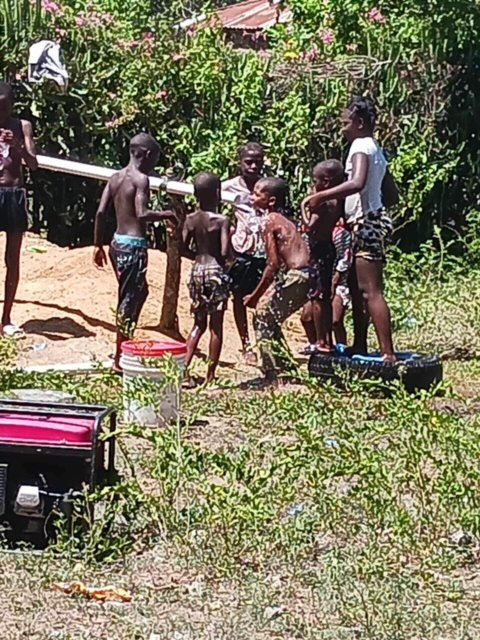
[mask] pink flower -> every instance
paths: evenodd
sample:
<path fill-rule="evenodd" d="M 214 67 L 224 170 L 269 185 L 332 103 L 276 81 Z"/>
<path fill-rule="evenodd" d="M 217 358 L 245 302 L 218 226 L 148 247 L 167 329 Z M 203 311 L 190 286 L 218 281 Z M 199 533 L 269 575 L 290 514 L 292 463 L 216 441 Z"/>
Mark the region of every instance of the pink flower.
<path fill-rule="evenodd" d="M 106 13 L 102 15 L 102 20 L 107 23 L 110 23 L 114 21 L 114 17 L 109 13 Z"/>
<path fill-rule="evenodd" d="M 169 94 L 168 90 L 165 89 L 158 91 L 155 97 L 159 100 L 165 100 L 168 98 Z"/>
<path fill-rule="evenodd" d="M 117 98 L 117 94 L 113 92 L 109 92 L 108 94 L 107 92 L 107 96 L 111 99 L 113 100 Z"/>
<path fill-rule="evenodd" d="M 155 41 L 155 36 L 153 33 L 149 32 L 148 32 L 143 35 L 143 41 L 146 43 L 153 44 Z"/>
<path fill-rule="evenodd" d="M 335 40 L 335 34 L 330 29 L 326 29 L 320 34 L 320 38 L 323 43 L 327 45 L 328 45 L 332 44 Z"/>
<path fill-rule="evenodd" d="M 305 60 L 310 62 L 315 60 L 318 56 L 319 52 L 317 48 L 315 47 L 314 47 L 304 53 L 304 58 Z"/>
<path fill-rule="evenodd" d="M 350 43 L 352 44 L 346 44 L 346 50 L 351 53 L 355 53 L 356 52 L 358 47 L 357 44 Z"/>
<path fill-rule="evenodd" d="M 192 37 L 196 32 L 196 28 L 194 24 L 187 29 L 186 34 L 188 37 Z"/>
<path fill-rule="evenodd" d="M 55 31 L 60 38 L 64 38 L 66 36 L 67 32 L 65 29 L 60 28 L 56 28 Z"/>
<path fill-rule="evenodd" d="M 381 12 L 378 8 L 373 8 L 368 12 L 367 16 L 370 21 L 376 23 L 381 24 L 385 24 L 386 22 L 386 18 Z"/>
<path fill-rule="evenodd" d="M 76 26 L 80 28 L 86 25 L 86 21 L 85 17 L 81 16 L 75 18 L 75 22 Z"/>
<path fill-rule="evenodd" d="M 115 117 L 108 121 L 106 123 L 106 127 L 110 129 L 115 128 L 117 125 L 119 121 L 119 118 Z"/>
<path fill-rule="evenodd" d="M 42 0 L 42 7 L 44 11 L 52 13 L 57 13 L 61 11 L 60 7 L 57 3 L 52 0 Z"/>
<path fill-rule="evenodd" d="M 185 59 L 187 57 L 183 54 L 179 53 L 173 53 L 171 57 L 173 61 L 180 61 Z"/>

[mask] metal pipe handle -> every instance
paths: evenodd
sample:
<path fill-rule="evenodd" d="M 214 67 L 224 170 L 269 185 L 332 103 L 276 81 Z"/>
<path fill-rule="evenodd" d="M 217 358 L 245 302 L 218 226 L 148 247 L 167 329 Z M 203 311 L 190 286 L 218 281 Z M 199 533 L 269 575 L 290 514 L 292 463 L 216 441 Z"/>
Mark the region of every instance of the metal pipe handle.
<path fill-rule="evenodd" d="M 109 180 L 117 170 L 95 165 L 41 155 L 37 155 L 37 159 L 39 168 L 89 178 L 105 181 Z M 193 195 L 193 185 L 184 182 L 169 180 L 167 178 L 149 177 L 151 189 L 155 191 L 164 190 L 169 194 L 182 196 Z M 222 191 L 221 198 L 223 203 L 233 203 L 235 199 L 234 195 L 228 192 Z"/>

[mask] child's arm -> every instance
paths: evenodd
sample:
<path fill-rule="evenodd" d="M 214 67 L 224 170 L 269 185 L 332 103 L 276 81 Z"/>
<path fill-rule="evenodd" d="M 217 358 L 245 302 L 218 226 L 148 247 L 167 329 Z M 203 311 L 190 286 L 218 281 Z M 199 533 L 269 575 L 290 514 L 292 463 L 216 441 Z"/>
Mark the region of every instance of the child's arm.
<path fill-rule="evenodd" d="M 26 120 L 21 120 L 20 123 L 22 128 L 23 138 L 23 142 L 16 137 L 11 130 L 5 130 L 4 135 L 5 141 L 13 147 L 18 152 L 28 168 L 35 171 L 38 167 L 38 163 L 36 155 L 35 144 L 33 138 L 33 131 L 32 124 Z"/>
<path fill-rule="evenodd" d="M 222 223 L 221 232 L 221 257 L 224 264 L 228 262 L 232 257 L 231 244 L 231 236 L 230 223 L 227 217 Z"/>
<path fill-rule="evenodd" d="M 196 256 L 195 252 L 190 249 L 191 239 L 192 241 L 193 236 L 189 218 L 187 215 L 182 231 L 182 257 L 185 257 L 194 260 Z"/>
<path fill-rule="evenodd" d="M 94 233 L 94 253 L 93 260 L 95 265 L 99 268 L 103 268 L 107 263 L 107 258 L 103 248 L 104 240 L 105 219 L 109 208 L 111 204 L 111 198 L 110 183 L 107 183 L 102 194 L 95 220 Z"/>
<path fill-rule="evenodd" d="M 352 175 L 350 179 L 336 186 L 314 194 L 304 199 L 302 203 L 302 211 L 304 207 L 315 208 L 324 202 L 333 199 L 344 199 L 349 196 L 361 192 L 366 183 L 368 173 L 369 163 L 368 155 L 364 153 L 355 153 L 352 158 Z"/>
<path fill-rule="evenodd" d="M 267 263 L 261 279 L 255 291 L 251 295 L 243 297 L 244 305 L 251 308 L 255 308 L 263 294 L 265 293 L 274 280 L 280 268 L 280 264 L 273 226 L 269 220 L 266 226 L 266 245 Z"/>
<path fill-rule="evenodd" d="M 178 224 L 178 218 L 176 212 L 169 210 L 160 212 L 148 210 L 150 191 L 149 178 L 143 175 L 138 179 L 136 186 L 135 205 L 135 214 L 138 219 L 144 222 L 162 222 L 169 221 L 175 224 Z"/>

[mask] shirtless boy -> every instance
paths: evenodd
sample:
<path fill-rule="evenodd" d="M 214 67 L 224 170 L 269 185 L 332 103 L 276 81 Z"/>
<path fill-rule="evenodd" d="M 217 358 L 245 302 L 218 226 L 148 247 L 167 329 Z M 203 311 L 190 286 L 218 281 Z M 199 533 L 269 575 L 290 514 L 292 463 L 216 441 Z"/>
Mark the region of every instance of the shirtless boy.
<path fill-rule="evenodd" d="M 286 363 L 279 353 L 285 346 L 281 326 L 285 320 L 305 304 L 310 286 L 311 272 L 309 265 L 310 258 L 308 246 L 294 224 L 281 213 L 285 206 L 288 192 L 287 184 L 283 180 L 274 178 L 265 178 L 256 183 L 254 191 L 254 206 L 268 213 L 265 232 L 267 264 L 260 282 L 252 294 L 244 297 L 244 305 L 255 309 L 263 297 L 261 308 L 255 313 L 254 324 L 262 361 L 262 369 L 268 381 L 274 381 L 281 370 L 285 368 Z M 285 268 L 285 275 L 278 277 L 281 266 Z"/>
<path fill-rule="evenodd" d="M 0 231 L 5 231 L 7 239 L 5 252 L 6 274 L 3 312 L 1 322 L 1 330 L 3 335 L 11 337 L 21 334 L 21 329 L 11 322 L 11 312 L 19 282 L 20 268 L 20 254 L 24 232 L 28 229 L 28 218 L 26 208 L 26 193 L 23 179 L 22 160 L 31 171 L 38 167 L 35 151 L 31 122 L 12 117 L 13 105 L 13 95 L 12 88 L 6 83 L 0 81 Z"/>
<path fill-rule="evenodd" d="M 310 246 L 311 264 L 315 274 L 315 282 L 309 293 L 309 302 L 306 306 L 311 306 L 316 340 L 310 347 L 310 352 L 331 352 L 333 348 L 332 327 L 333 323 L 332 312 L 332 282 L 336 253 L 335 247 L 333 243 L 333 231 L 338 221 L 343 214 L 343 200 L 331 199 L 323 203 L 311 211 L 307 208 L 302 210 L 303 225 L 307 232 Z M 327 160 L 316 165 L 313 171 L 314 189 L 317 193 L 340 184 L 344 181 L 344 168 L 338 160 Z"/>
<path fill-rule="evenodd" d="M 156 165 L 159 155 L 159 145 L 149 134 L 141 133 L 130 140 L 130 161 L 127 167 L 113 175 L 104 189 L 96 217 L 94 236 L 94 264 L 101 269 L 108 263 L 103 247 L 104 239 L 105 219 L 110 208 L 113 203 L 117 221 L 117 228 L 109 250 L 110 257 L 119 285 L 118 305 L 116 315 L 117 339 L 113 370 L 120 372 L 121 344 L 132 336 L 141 311 L 148 295 L 148 287 L 146 277 L 148 258 L 146 234 L 146 223 L 160 221 L 177 221 L 174 212 L 152 212 L 148 208 L 150 190 L 148 175 Z"/>
<path fill-rule="evenodd" d="M 189 366 L 201 337 L 206 331 L 208 317 L 210 333 L 209 360 L 205 383 L 211 383 L 214 379 L 220 356 L 223 340 L 223 320 L 229 294 L 229 279 L 226 273 L 226 262 L 230 254 L 230 225 L 227 217 L 217 213 L 220 201 L 221 183 L 216 175 L 209 173 L 201 173 L 195 178 L 194 191 L 198 204 L 198 210 L 187 216 L 183 230 L 183 240 L 185 252 L 189 253 L 190 242 L 193 242 L 195 247 L 195 260 L 192 270 L 189 286 L 194 318 L 194 326 L 187 340 L 187 367 Z"/>

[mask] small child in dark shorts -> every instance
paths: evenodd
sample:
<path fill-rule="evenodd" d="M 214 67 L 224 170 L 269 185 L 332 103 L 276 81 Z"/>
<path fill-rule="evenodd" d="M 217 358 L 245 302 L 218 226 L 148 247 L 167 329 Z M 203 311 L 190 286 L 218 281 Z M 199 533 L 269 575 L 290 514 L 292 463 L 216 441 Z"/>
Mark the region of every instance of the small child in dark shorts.
<path fill-rule="evenodd" d="M 304 227 L 307 233 L 310 251 L 311 266 L 315 273 L 314 283 L 309 292 L 309 301 L 304 308 L 302 315 L 302 319 L 310 344 L 307 349 L 308 353 L 321 352 L 331 352 L 333 348 L 332 327 L 333 322 L 332 313 L 332 282 L 336 253 L 332 238 L 334 228 L 343 213 L 343 200 L 333 199 L 310 211 L 303 210 L 302 215 Z M 315 192 L 319 192 L 341 183 L 344 179 L 344 168 L 338 160 L 327 160 L 316 165 L 313 172 Z"/>
<path fill-rule="evenodd" d="M 209 173 L 201 173 L 195 178 L 194 190 L 198 203 L 198 209 L 187 217 L 183 231 L 183 241 L 185 254 L 195 258 L 189 284 L 189 290 L 192 302 L 192 312 L 194 316 L 194 326 L 187 340 L 187 367 L 190 365 L 201 337 L 206 331 L 208 318 L 210 331 L 209 360 L 205 383 L 211 383 L 214 379 L 221 352 L 223 340 L 223 321 L 229 295 L 229 279 L 226 273 L 226 262 L 230 255 L 230 225 L 227 217 L 217 213 L 220 201 L 221 183 L 216 175 Z M 195 252 L 190 251 L 191 241 L 195 247 Z"/>
<path fill-rule="evenodd" d="M 146 277 L 148 258 L 146 231 L 146 222 L 167 221 L 176 222 L 176 215 L 172 211 L 156 212 L 148 210 L 149 193 L 150 189 L 148 175 L 157 164 L 160 149 L 157 143 L 150 135 L 141 133 L 130 140 L 130 161 L 127 167 L 113 175 L 103 192 L 96 217 L 94 236 L 94 263 L 99 268 L 106 266 L 107 258 L 103 248 L 105 221 L 108 212 L 113 204 L 117 220 L 117 229 L 109 249 L 109 254 L 119 285 L 118 301 L 116 317 L 117 331 L 117 341 L 114 362 L 114 370 L 120 372 L 121 344 L 132 337 L 141 311 L 148 295 L 148 287 Z"/>

